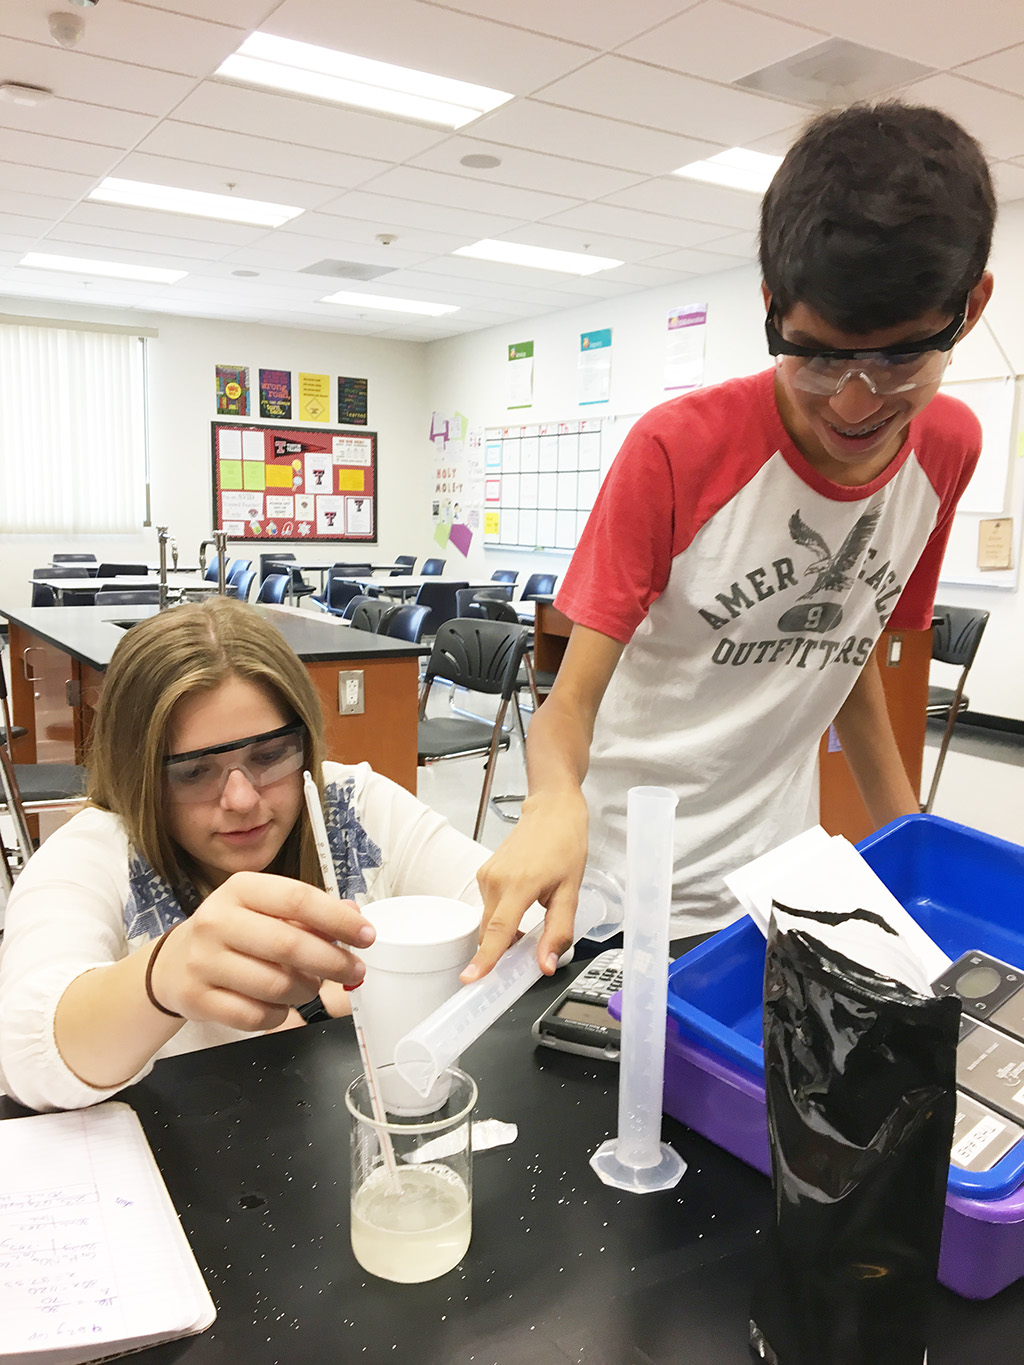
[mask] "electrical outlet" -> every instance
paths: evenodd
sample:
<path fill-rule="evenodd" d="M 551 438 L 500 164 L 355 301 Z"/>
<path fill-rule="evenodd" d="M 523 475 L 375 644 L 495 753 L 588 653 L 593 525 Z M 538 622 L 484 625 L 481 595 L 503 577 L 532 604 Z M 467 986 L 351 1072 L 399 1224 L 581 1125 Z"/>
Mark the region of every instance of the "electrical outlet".
<path fill-rule="evenodd" d="M 350 715 L 363 714 L 365 709 L 364 686 L 364 674 L 362 670 L 338 671 L 338 709 L 340 715 Z"/>

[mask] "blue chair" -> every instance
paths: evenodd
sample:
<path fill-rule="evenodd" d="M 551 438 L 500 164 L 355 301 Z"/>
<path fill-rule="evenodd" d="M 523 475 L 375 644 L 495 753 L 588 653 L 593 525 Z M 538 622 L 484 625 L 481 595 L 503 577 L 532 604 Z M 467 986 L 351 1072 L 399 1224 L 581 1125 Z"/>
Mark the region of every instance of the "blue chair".
<path fill-rule="evenodd" d="M 351 618 L 351 628 L 377 634 L 383 617 L 393 609 L 392 604 L 373 598 L 367 598 L 356 607 Z"/>
<path fill-rule="evenodd" d="M 159 586 L 154 587 L 119 589 L 109 587 L 101 588 L 96 595 L 96 605 L 104 607 L 116 605 L 126 605 L 159 604 Z"/>
<path fill-rule="evenodd" d="M 215 553 L 208 562 L 203 575 L 204 581 L 217 581 L 218 575 L 219 555 Z"/>
<path fill-rule="evenodd" d="M 324 612 L 336 615 L 345 615 L 345 609 L 350 601 L 357 596 L 364 596 L 362 587 L 359 583 L 335 574 L 333 569 L 329 571 L 324 596 L 314 593 L 311 598 Z"/>
<path fill-rule="evenodd" d="M 389 576 L 394 577 L 408 576 L 413 573 L 416 561 L 415 556 L 405 555 L 399 555 L 395 557 L 394 562 L 398 567 L 392 569 Z"/>
<path fill-rule="evenodd" d="M 539 597 L 545 597 L 553 594 L 557 580 L 557 574 L 540 572 L 530 575 L 522 591 L 520 601 L 535 600 Z"/>
<path fill-rule="evenodd" d="M 351 597 L 340 614 L 343 620 L 351 622 L 352 618 L 359 606 L 366 602 L 372 602 L 377 600 L 369 596 L 360 593 Z"/>
<path fill-rule="evenodd" d="M 239 601 L 248 601 L 249 594 L 257 572 L 253 567 L 238 575 L 234 582 L 234 594 Z"/>
<path fill-rule="evenodd" d="M 443 572 L 446 563 L 446 559 L 436 558 L 429 558 L 422 564 L 421 576 L 440 576 Z"/>
<path fill-rule="evenodd" d="M 87 580 L 93 576 L 89 568 L 80 564 L 59 565 L 34 569 L 32 573 L 33 580 L 53 578 L 82 579 Z M 50 606 L 58 604 L 55 591 L 43 583 L 33 582 L 31 606 Z M 76 592 L 68 596 L 65 605 L 90 606 L 94 604 L 96 594 L 92 592 Z"/>
<path fill-rule="evenodd" d="M 51 562 L 55 565 L 68 563 L 91 564 L 95 565 L 97 563 L 96 556 L 90 553 L 54 553 L 51 557 Z"/>
<path fill-rule="evenodd" d="M 270 603 L 281 604 L 287 595 L 290 581 L 288 574 L 271 574 L 264 578 L 261 584 L 255 600 L 258 603 Z"/>
<path fill-rule="evenodd" d="M 417 644 L 421 642 L 430 609 L 424 605 L 413 603 L 394 606 L 382 620 L 378 630 L 379 634 Z"/>
<path fill-rule="evenodd" d="M 417 592 L 416 603 L 430 608 L 430 613 L 423 631 L 427 635 L 435 635 L 442 624 L 458 616 L 458 600 L 456 595 L 458 591 L 470 587 L 467 581 L 444 580 L 433 583 L 423 583 Z"/>
<path fill-rule="evenodd" d="M 491 578 L 493 582 L 508 584 L 515 584 L 518 577 L 518 571 L 500 569 L 493 572 Z"/>
<path fill-rule="evenodd" d="M 229 563 L 226 575 L 226 584 L 233 584 L 237 582 L 238 578 L 252 568 L 252 560 L 235 559 Z"/>
<path fill-rule="evenodd" d="M 296 560 L 292 552 L 278 552 L 271 554 L 261 554 L 260 559 L 261 569 L 264 574 L 275 574 L 283 572 L 289 567 L 289 562 Z M 291 580 L 290 597 L 297 598 L 314 594 L 315 588 L 303 579 L 300 568 L 296 566 L 290 569 Z"/>

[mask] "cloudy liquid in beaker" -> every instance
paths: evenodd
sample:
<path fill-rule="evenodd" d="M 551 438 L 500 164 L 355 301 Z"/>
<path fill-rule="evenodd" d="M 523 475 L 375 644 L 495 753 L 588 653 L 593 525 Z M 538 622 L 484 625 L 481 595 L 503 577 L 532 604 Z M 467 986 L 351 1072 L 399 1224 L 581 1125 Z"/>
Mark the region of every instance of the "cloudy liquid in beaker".
<path fill-rule="evenodd" d="M 394 1282 L 415 1283 L 430 1280 L 450 1271 L 462 1258 L 469 1246 L 471 1231 L 471 1212 L 468 1192 L 462 1180 L 447 1167 L 426 1165 L 400 1168 L 393 1177 L 383 1168 L 376 1169 L 354 1195 L 351 1213 L 351 1240 L 353 1252 L 360 1265 L 372 1274 Z"/>

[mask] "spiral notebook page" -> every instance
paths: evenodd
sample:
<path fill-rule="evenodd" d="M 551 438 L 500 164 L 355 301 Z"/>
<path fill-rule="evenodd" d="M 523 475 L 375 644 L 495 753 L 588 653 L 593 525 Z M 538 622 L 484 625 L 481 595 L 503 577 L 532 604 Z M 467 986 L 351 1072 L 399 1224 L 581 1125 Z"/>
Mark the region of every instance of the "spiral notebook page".
<path fill-rule="evenodd" d="M 100 1359 L 203 1330 L 213 1322 L 216 1312 L 137 1117 L 126 1103 L 108 1102 L 89 1109 L 0 1121 L 0 1362 L 4 1365 L 67 1365 Z"/>

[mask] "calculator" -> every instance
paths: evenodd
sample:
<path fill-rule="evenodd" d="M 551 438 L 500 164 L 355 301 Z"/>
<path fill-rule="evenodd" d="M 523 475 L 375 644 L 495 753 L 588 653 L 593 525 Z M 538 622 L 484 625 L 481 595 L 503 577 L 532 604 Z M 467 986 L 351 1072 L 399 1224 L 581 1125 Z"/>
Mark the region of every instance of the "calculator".
<path fill-rule="evenodd" d="M 620 1055 L 620 1024 L 608 1011 L 609 998 L 622 987 L 623 949 L 612 949 L 597 955 L 532 1025 L 532 1035 L 539 1045 L 617 1063 Z"/>

